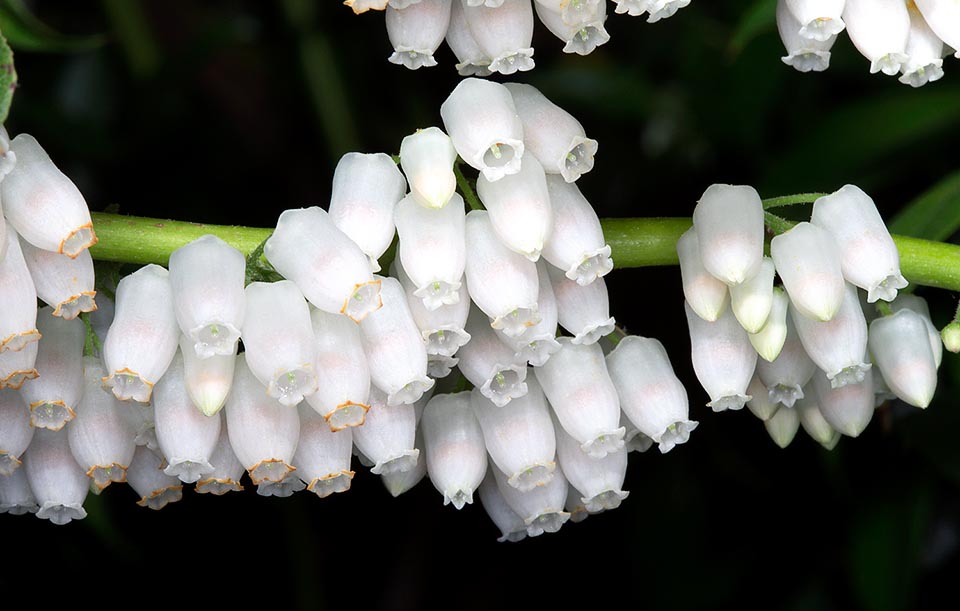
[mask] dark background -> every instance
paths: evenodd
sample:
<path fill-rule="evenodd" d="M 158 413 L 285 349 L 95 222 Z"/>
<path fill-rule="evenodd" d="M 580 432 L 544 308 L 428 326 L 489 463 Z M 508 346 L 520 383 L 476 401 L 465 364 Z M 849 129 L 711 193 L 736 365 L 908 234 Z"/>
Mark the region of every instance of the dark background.
<path fill-rule="evenodd" d="M 48 602 L 60 596 L 111 606 L 142 603 L 110 593 L 108 587 L 132 582 L 134 596 L 162 605 L 212 596 L 230 605 L 265 596 L 276 607 L 407 609 L 438 607 L 488 610 L 518 602 L 571 609 L 627 605 L 638 608 L 899 609 L 955 606 L 940 599 L 960 576 L 960 450 L 957 445 L 959 360 L 946 354 L 937 397 L 925 413 L 899 403 L 883 406 L 860 439 L 843 439 L 832 453 L 800 433 L 786 451 L 775 447 L 760 422 L 748 412 L 713 414 L 691 370 L 678 268 L 616 270 L 608 279 L 613 313 L 630 332 L 661 338 L 690 394 L 692 418 L 701 421 L 690 442 L 669 453 L 632 454 L 625 489 L 632 492 L 621 508 L 519 544 L 502 544 L 478 502 L 458 513 L 425 481 L 398 500 L 390 497 L 376 478 L 358 465 L 352 491 L 322 500 L 303 492 L 288 499 L 260 498 L 253 489 L 219 498 L 187 492 L 183 501 L 156 513 L 136 506 L 133 491 L 118 485 L 87 501 L 88 519 L 60 527 L 29 517 L 0 516 L 1 583 L 7 593 L 27 587 Z M 7 124 L 10 133 L 31 132 L 84 193 L 92 209 L 192 221 L 269 227 L 284 208 L 327 203 L 335 163 L 347 151 L 397 153 L 402 136 L 440 122 L 439 105 L 458 81 L 451 52 L 441 47 L 437 67 L 412 72 L 385 61 L 391 50 L 380 12 L 357 16 L 334 0 L 267 2 L 113 0 L 29 5 L 42 20 L 65 35 L 54 52 L 15 46 L 20 83 Z M 829 72 L 803 75 L 781 64 L 782 48 L 770 17 L 745 28 L 748 14 L 771 1 L 700 0 L 656 25 L 609 11 L 610 42 L 588 57 L 564 55 L 559 41 L 538 24 L 534 38 L 536 69 L 510 78 L 531 83 L 576 116 L 600 145 L 596 169 L 577 183 L 603 216 L 689 216 L 701 192 L 713 182 L 752 184 L 766 197 L 857 184 L 872 194 L 887 219 L 960 167 L 960 60 L 947 59 L 945 79 L 916 91 L 882 75 L 873 75 L 845 35 L 835 46 Z M 956 295 L 922 287 L 939 328 L 950 319 Z"/>

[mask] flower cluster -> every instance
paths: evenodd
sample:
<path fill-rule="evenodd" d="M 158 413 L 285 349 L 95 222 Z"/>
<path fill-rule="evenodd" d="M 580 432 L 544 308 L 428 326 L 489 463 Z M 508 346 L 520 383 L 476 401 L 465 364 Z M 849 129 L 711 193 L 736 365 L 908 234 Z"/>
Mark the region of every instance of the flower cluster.
<path fill-rule="evenodd" d="M 871 420 L 875 406 L 893 397 L 924 409 L 934 396 L 942 353 L 942 343 L 923 298 L 897 292 L 908 285 L 900 272 L 899 253 L 871 197 L 852 184 L 815 201 L 810 222 L 802 222 L 770 240 L 770 257 L 764 257 L 764 212 L 758 193 L 749 186 L 711 185 L 695 207 L 693 227 L 680 238 L 678 246 L 695 374 L 710 397 L 713 411 L 741 409 L 745 404 L 763 421 L 777 445 L 789 445 L 801 424 L 812 437 L 830 449 L 842 435 L 857 437 Z M 775 275 L 783 285 L 775 286 Z"/>
<path fill-rule="evenodd" d="M 506 541 L 558 530 L 565 521 L 620 506 L 629 449 L 645 450 L 657 442 L 662 453 L 685 441 L 697 423 L 688 419 L 687 395 L 658 340 L 625 336 L 606 355 L 599 340 L 615 331 L 603 276 L 614 267 L 596 213 L 574 182 L 592 167 L 597 143 L 585 136 L 582 124 L 531 86 L 466 79 L 440 107 L 444 126 L 419 130 L 401 142 L 399 166 L 386 154 L 347 153 L 335 168 L 330 206 L 286 210 L 262 248 L 262 257 L 283 279 L 246 283 L 247 261 L 241 252 L 210 234 L 174 250 L 167 268 L 148 264 L 117 282 L 114 301 L 104 298 L 87 320 L 102 344 L 84 355 L 85 329 L 75 312 L 93 309 L 92 290 L 77 291 L 90 299 L 41 297 L 52 305 L 37 311 L 31 273 L 20 255 L 20 238 L 10 229 L 4 264 L 23 267 L 22 280 L 0 282 L 6 300 L 23 291 L 23 321 L 14 321 L 11 309 L 0 322 L 11 327 L 2 354 L 30 357 L 13 374 L 4 374 L 0 398 L 0 511 L 31 512 L 59 524 L 84 517 L 85 496 L 127 481 L 145 506 L 157 509 L 181 498 L 183 483 L 216 495 L 239 489 L 245 472 L 261 495 L 284 497 L 304 489 L 323 497 L 351 488 L 353 454 L 397 496 L 427 476 L 447 503 L 459 509 L 478 495 Z M 18 164 L 2 184 L 11 224 L 20 216 L 14 190 L 27 188 L 19 176 L 36 177 L 20 135 L 9 149 Z M 457 191 L 457 157 L 480 171 L 471 212 Z M 387 276 L 377 273 L 393 238 L 400 238 Z M 62 250 L 77 241 L 69 232 L 47 243 Z M 41 175 L 34 189 L 53 189 L 51 178 Z"/>
<path fill-rule="evenodd" d="M 434 55 L 444 39 L 458 59 L 457 70 L 463 76 L 485 76 L 493 73 L 509 74 L 534 68 L 532 41 L 534 26 L 534 13 L 549 31 L 563 42 L 565 53 L 588 54 L 610 39 L 603 25 L 607 16 L 607 0 L 346 0 L 345 4 L 358 14 L 371 10 L 385 10 L 387 33 L 394 50 L 388 61 L 413 69 L 437 65 Z M 680 9 L 690 4 L 690 0 L 615 0 L 615 13 L 637 16 L 647 13 L 649 23 L 670 17 Z"/>
<path fill-rule="evenodd" d="M 891 76 L 901 74 L 899 81 L 916 88 L 943 77 L 943 57 L 954 51 L 960 59 L 960 4 L 954 0 L 778 0 L 776 18 L 781 39 L 788 53 L 782 61 L 802 72 L 826 70 L 829 65 L 832 47 L 840 33 L 846 30 L 855 47 L 869 60 L 871 73 L 881 72 Z"/>

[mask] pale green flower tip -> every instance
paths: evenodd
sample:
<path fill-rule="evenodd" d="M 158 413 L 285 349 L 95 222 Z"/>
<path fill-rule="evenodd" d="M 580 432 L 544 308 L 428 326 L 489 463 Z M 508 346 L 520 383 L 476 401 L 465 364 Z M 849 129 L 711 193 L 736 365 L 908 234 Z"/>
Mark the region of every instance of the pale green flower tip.
<path fill-rule="evenodd" d="M 954 321 L 943 328 L 941 332 L 941 337 L 944 347 L 949 351 L 953 353 L 960 353 L 960 321 Z"/>

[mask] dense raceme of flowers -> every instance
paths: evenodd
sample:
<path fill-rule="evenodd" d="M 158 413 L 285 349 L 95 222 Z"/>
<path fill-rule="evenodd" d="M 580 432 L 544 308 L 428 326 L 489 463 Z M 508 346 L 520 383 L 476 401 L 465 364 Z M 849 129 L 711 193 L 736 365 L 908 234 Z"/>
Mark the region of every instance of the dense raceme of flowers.
<path fill-rule="evenodd" d="M 532 69 L 534 65 L 532 42 L 535 14 L 546 28 L 563 43 L 563 52 L 586 55 L 610 39 L 603 25 L 607 17 L 607 0 L 346 0 L 345 4 L 358 14 L 373 10 L 385 11 L 387 33 L 394 50 L 388 61 L 413 69 L 438 65 L 434 55 L 444 39 L 458 59 L 457 70 L 463 76 L 486 76 L 492 73 L 511 74 Z M 689 5 L 691 0 L 614 0 L 615 13 L 636 16 L 647 14 L 647 21 L 652 23 L 672 16 L 681 8 Z"/>
<path fill-rule="evenodd" d="M 782 61 L 802 72 L 826 70 L 829 65 L 832 47 L 840 33 L 846 31 L 854 45 L 869 62 L 871 73 L 881 72 L 890 76 L 900 74 L 899 81 L 916 88 L 943 77 L 943 58 L 952 54 L 960 59 L 960 4 L 954 0 L 778 0 L 776 18 L 781 39 L 787 51 Z"/>
<path fill-rule="evenodd" d="M 764 212 L 757 192 L 748 186 L 712 185 L 703 195 L 694 211 L 694 225 L 678 242 L 694 368 L 716 411 L 741 409 L 745 405 L 764 422 L 773 440 L 783 448 L 791 442 L 801 425 L 818 442 L 831 450 L 842 435 L 857 437 L 871 421 L 875 407 L 894 397 L 922 409 L 933 399 L 943 346 L 923 298 L 899 292 L 908 286 L 900 271 L 899 254 L 871 197 L 851 184 L 815 201 L 810 222 L 801 222 L 770 241 L 770 257 L 764 257 Z"/>
<path fill-rule="evenodd" d="M 336 167 L 330 205 L 284 211 L 261 256 L 283 279 L 245 283 L 246 257 L 212 234 L 193 241 L 171 253 L 168 269 L 150 264 L 118 280 L 113 301 L 102 293 L 94 300 L 92 264 L 86 247 L 95 241 L 83 198 L 25 133 L 4 148 L 5 253 L 0 274 L 4 304 L 0 381 L 0 511 L 35 514 L 59 524 L 84 517 L 85 496 L 122 481 L 134 488 L 142 505 L 156 509 L 181 498 L 184 483 L 217 495 L 240 489 L 245 471 L 261 495 L 283 497 L 306 489 L 322 497 L 350 489 L 353 454 L 397 496 L 427 476 L 447 503 L 459 509 L 478 496 L 507 541 L 558 530 L 566 521 L 620 506 L 629 449 L 647 450 L 656 442 L 663 453 L 686 441 L 697 423 L 689 420 L 687 395 L 659 341 L 645 337 L 616 338 L 603 276 L 614 267 L 596 214 L 575 183 L 592 165 L 597 146 L 578 121 L 529 85 L 466 79 L 441 106 L 442 126 L 417 130 L 400 144 L 399 168 L 389 155 L 348 153 Z M 476 196 L 468 184 L 457 194 L 458 157 L 479 171 Z M 399 244 L 388 271 L 379 267 L 396 236 Z M 29 206 L 52 206 L 32 215 Z M 49 305 L 37 310 L 37 295 Z"/>

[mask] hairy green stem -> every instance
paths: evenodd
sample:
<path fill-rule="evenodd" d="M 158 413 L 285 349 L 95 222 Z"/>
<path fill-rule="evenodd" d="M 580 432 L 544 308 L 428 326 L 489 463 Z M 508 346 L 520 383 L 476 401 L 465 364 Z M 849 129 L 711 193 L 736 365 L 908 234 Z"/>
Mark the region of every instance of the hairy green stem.
<path fill-rule="evenodd" d="M 485 209 L 476 194 L 470 182 L 462 172 L 460 159 L 458 159 L 453 168 L 458 186 L 463 194 L 465 201 L 471 210 L 483 210 Z"/>
<path fill-rule="evenodd" d="M 828 195 L 827 193 L 801 193 L 797 194 L 768 198 L 763 200 L 763 207 L 765 210 L 779 207 L 794 205 L 812 203 L 821 197 Z"/>

